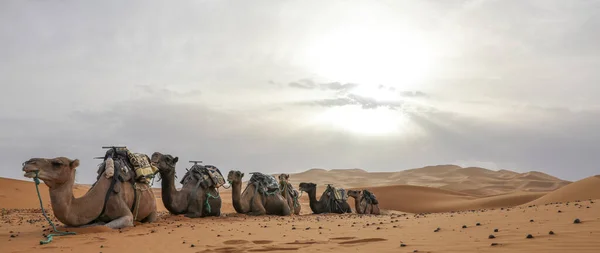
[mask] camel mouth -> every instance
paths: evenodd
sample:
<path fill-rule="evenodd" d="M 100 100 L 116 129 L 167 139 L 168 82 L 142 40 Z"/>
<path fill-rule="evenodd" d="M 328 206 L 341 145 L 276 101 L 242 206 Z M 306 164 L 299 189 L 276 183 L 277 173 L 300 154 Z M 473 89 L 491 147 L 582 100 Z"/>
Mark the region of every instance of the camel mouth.
<path fill-rule="evenodd" d="M 37 177 L 36 176 L 36 174 L 38 173 L 34 172 L 25 172 L 24 175 L 24 177 L 31 178 Z"/>
<path fill-rule="evenodd" d="M 24 177 L 31 178 L 33 178 L 37 176 L 40 170 L 37 168 L 28 166 L 23 168 L 24 173 Z"/>

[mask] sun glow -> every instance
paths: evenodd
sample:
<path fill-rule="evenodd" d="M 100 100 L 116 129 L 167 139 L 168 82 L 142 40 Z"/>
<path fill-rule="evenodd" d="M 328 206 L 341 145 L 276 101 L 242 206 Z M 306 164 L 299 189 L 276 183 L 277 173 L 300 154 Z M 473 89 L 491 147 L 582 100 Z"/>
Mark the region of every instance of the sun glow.
<path fill-rule="evenodd" d="M 343 106 L 329 109 L 315 118 L 316 123 L 322 126 L 323 125 L 345 130 L 349 132 L 365 135 L 377 136 L 380 135 L 388 135 L 400 132 L 406 124 L 407 120 L 405 116 L 400 112 L 385 108 L 363 109 L 359 106 Z"/>
<path fill-rule="evenodd" d="M 337 81 L 390 86 L 402 89 L 415 89 L 425 77 L 429 71 L 431 63 L 432 49 L 425 41 L 420 39 L 417 32 L 407 30 L 396 27 L 390 27 L 355 25 L 350 27 L 339 29 L 325 36 L 315 39 L 308 48 L 306 55 L 308 60 L 307 66 L 320 76 Z"/>

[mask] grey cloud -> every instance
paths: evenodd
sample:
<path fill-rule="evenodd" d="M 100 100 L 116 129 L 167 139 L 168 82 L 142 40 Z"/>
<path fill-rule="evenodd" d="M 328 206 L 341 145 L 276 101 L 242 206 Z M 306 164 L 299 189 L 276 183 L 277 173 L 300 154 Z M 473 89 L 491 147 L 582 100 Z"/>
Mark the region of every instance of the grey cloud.
<path fill-rule="evenodd" d="M 289 86 L 294 88 L 307 89 L 313 89 L 317 87 L 317 86 L 312 80 L 308 79 L 303 79 L 296 82 L 293 82 L 289 83 Z"/>
<path fill-rule="evenodd" d="M 305 78 L 298 81 L 292 82 L 289 83 L 289 86 L 294 88 L 307 89 L 314 89 L 319 88 L 322 90 L 331 90 L 336 91 L 345 92 L 349 91 L 358 86 L 358 84 L 351 83 L 347 83 L 343 84 L 339 82 L 320 83 L 318 84 L 313 80 L 309 78 Z"/>
<path fill-rule="evenodd" d="M 348 91 L 358 86 L 358 84 L 350 83 L 343 84 L 339 82 L 333 82 L 329 83 L 324 83 L 320 84 L 321 89 L 328 90 L 347 91 Z"/>

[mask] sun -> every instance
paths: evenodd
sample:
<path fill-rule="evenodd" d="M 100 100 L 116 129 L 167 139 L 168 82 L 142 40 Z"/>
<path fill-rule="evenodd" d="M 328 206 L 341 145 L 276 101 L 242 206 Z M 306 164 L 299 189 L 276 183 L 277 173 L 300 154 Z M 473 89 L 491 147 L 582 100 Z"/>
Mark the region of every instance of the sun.
<path fill-rule="evenodd" d="M 433 48 L 427 40 L 421 39 L 418 32 L 396 27 L 390 27 L 359 25 L 353 25 L 338 29 L 326 35 L 317 37 L 310 42 L 305 55 L 307 60 L 306 65 L 311 71 L 324 78 L 337 81 L 354 83 L 392 86 L 401 89 L 416 89 L 431 70 Z"/>

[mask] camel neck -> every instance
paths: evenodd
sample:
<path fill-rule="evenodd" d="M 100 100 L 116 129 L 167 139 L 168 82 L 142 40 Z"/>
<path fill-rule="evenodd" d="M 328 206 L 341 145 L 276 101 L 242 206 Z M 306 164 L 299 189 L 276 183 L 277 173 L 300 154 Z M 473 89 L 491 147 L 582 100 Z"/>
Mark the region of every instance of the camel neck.
<path fill-rule="evenodd" d="M 59 221 L 69 226 L 79 226 L 87 224 L 95 220 L 100 214 L 103 208 L 105 195 L 109 188 L 111 179 L 106 179 L 105 175 L 101 175 L 99 179 L 93 187 L 83 196 L 79 198 L 75 198 L 73 194 L 73 189 L 75 177 L 73 174 L 71 179 L 65 183 L 49 189 L 52 208 L 54 214 Z"/>
<path fill-rule="evenodd" d="M 361 203 L 363 199 L 363 197 L 364 196 L 360 195 L 353 199 L 355 199 L 355 208 L 357 213 L 359 214 L 363 213 L 363 208 L 361 208 Z"/>
<path fill-rule="evenodd" d="M 309 203 L 310 207 L 314 214 L 315 213 L 319 213 L 318 206 L 319 203 L 316 198 L 316 189 L 310 189 L 307 193 L 309 197 Z"/>
<path fill-rule="evenodd" d="M 183 204 L 187 204 L 187 201 L 183 201 L 181 200 L 183 192 L 177 190 L 175 186 L 175 172 L 164 172 L 159 170 L 162 179 L 161 182 L 161 189 L 162 187 L 161 195 L 163 203 L 166 209 L 170 212 L 176 214 L 180 214 L 185 212 Z"/>
<path fill-rule="evenodd" d="M 237 213 L 247 213 L 247 208 L 244 208 L 244 206 L 241 200 L 241 194 L 242 182 L 240 181 L 233 181 L 235 182 L 231 182 L 232 194 L 232 202 L 233 206 Z"/>

